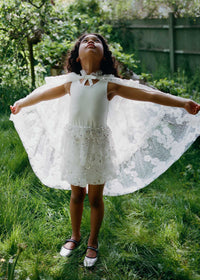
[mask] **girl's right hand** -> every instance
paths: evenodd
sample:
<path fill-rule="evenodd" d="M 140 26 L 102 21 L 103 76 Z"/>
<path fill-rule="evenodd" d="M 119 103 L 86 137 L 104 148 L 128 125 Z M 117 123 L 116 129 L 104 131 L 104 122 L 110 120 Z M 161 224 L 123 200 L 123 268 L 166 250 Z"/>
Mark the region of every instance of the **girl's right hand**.
<path fill-rule="evenodd" d="M 19 113 L 22 107 L 21 108 L 21 103 L 22 102 L 18 101 L 13 105 L 15 106 L 11 106 L 10 104 L 10 109 L 12 114 L 16 114 Z"/>

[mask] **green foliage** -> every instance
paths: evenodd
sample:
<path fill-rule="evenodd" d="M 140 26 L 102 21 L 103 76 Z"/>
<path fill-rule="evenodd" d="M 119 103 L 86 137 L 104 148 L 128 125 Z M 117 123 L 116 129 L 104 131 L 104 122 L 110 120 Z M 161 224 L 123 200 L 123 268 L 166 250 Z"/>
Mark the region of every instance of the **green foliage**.
<path fill-rule="evenodd" d="M 1 42 L 0 58 L 3 66 L 0 69 L 0 75 L 3 83 L 8 85 L 12 84 L 30 85 L 30 51 L 29 47 L 30 43 L 34 46 L 34 63 L 36 75 L 38 64 L 43 74 L 49 73 L 50 67 L 63 67 L 63 60 L 70 47 L 72 42 L 84 32 L 99 32 L 109 39 L 109 35 L 112 29 L 110 24 L 105 23 L 104 11 L 100 8 L 99 1 L 94 0 L 76 1 L 71 5 L 63 7 L 62 2 L 52 6 L 51 1 L 17 1 L 11 0 L 2 2 L 0 9 L 0 44 Z M 37 75 L 36 80 L 40 79 Z"/>
<path fill-rule="evenodd" d="M 71 41 L 64 40 L 61 42 L 51 40 L 48 35 L 46 35 L 41 43 L 38 44 L 35 48 L 37 55 L 36 57 L 38 62 L 39 62 L 47 69 L 51 67 L 55 67 L 56 66 L 61 68 L 62 69 L 63 69 L 63 65 L 62 64 L 63 60 L 62 57 L 64 58 L 67 52 L 71 49 L 72 45 L 70 42 Z"/>
<path fill-rule="evenodd" d="M 101 16 L 103 12 L 100 6 L 100 2 L 95 0 L 75 0 L 70 6 L 69 8 L 69 12 L 76 14 L 82 14 L 82 15 L 86 14 L 91 17 L 96 16 L 96 17 L 100 17 Z"/>
<path fill-rule="evenodd" d="M 11 0 L 9 1 L 2 1 L 0 8 L 0 43 L 2 47 L 0 54 L 0 58 L 3 66 L 0 70 L 0 75 L 2 79 L 7 85 L 17 83 L 26 83 L 26 85 L 30 84 L 30 79 L 28 79 L 29 71 L 31 74 L 31 78 L 32 86 L 35 86 L 34 67 L 34 57 L 32 53 L 32 46 L 41 41 L 42 35 L 46 32 L 51 16 L 51 2 L 46 0 L 44 1 L 15 1 Z M 14 79 L 10 75 L 11 71 L 13 73 Z"/>
<path fill-rule="evenodd" d="M 103 0 L 104 9 L 108 12 L 108 17 L 112 20 L 114 19 L 118 21 L 130 20 L 142 18 L 159 18 L 168 17 L 168 12 L 174 12 L 176 17 L 198 17 L 200 14 L 200 8 L 199 1 L 193 0 L 162 0 L 157 1 L 147 0 L 134 0 L 136 1 L 128 0 L 121 0 L 117 1 L 113 0 Z"/>
<path fill-rule="evenodd" d="M 67 54 L 74 44 L 74 41 L 83 33 L 96 32 L 101 34 L 110 41 L 112 30 L 112 26 L 105 22 L 106 14 L 98 1 L 94 0 L 74 1 L 73 4 L 63 7 L 62 4 L 51 5 L 50 1 L 11 1 L 2 3 L 0 10 L 0 15 L 2 19 L 0 23 L 0 42 L 2 42 L 2 47 L 0 51 L 0 58 L 2 61 L 2 66 L 0 70 L 1 81 L 0 96 L 0 100 L 1 112 L 5 112 L 14 101 L 24 96 L 31 91 L 30 62 L 27 40 L 32 40 L 33 44 L 34 58 L 34 71 L 36 75 L 36 85 L 41 85 L 44 81 L 44 76 L 51 75 L 50 68 L 57 68 L 59 73 L 64 72 L 63 68 Z M 112 49 L 120 63 L 121 72 L 133 71 L 136 67 L 136 63 L 133 54 L 124 54 L 120 44 L 111 43 Z"/>
<path fill-rule="evenodd" d="M 199 257 L 200 220 L 199 175 L 199 168 L 198 159 L 200 155 L 199 140 L 163 175 L 147 187 L 132 194 L 116 197 L 104 197 L 105 207 L 105 215 L 99 238 L 100 248 L 99 259 L 96 266 L 93 270 L 86 270 L 83 266 L 84 252 L 86 248 L 90 227 L 89 223 L 90 215 L 90 209 L 88 197 L 86 197 L 82 222 L 82 241 L 74 255 L 67 259 L 59 257 L 59 251 L 64 241 L 71 233 L 69 206 L 70 192 L 48 188 L 42 185 L 33 173 L 28 162 L 27 156 L 15 130 L 6 115 L 1 115 L 0 120 L 0 213 L 0 225 L 1 229 L 0 238 L 0 278 L 5 279 L 9 269 L 9 275 L 14 275 L 14 279 L 45 279 L 56 280 L 60 279 L 115 280 L 138 280 L 151 279 L 196 280 L 200 278 Z"/>
<path fill-rule="evenodd" d="M 185 71 L 180 71 L 182 70 L 178 69 L 177 73 L 174 74 L 175 79 L 179 82 L 177 83 L 183 84 L 186 88 L 187 92 L 190 93 L 190 97 L 191 97 L 197 100 L 200 100 L 199 98 L 200 98 L 199 94 L 200 90 L 200 82 L 199 78 L 200 74 L 200 71 L 198 70 L 192 75 L 187 75 L 186 76 Z"/>
<path fill-rule="evenodd" d="M 128 71 L 130 72 L 134 71 L 137 67 L 136 61 L 134 57 L 134 54 L 127 54 L 123 52 L 123 49 L 119 43 L 112 43 L 110 47 L 111 50 L 113 54 L 120 63 L 121 69 L 121 74 L 126 74 L 124 73 Z"/>
<path fill-rule="evenodd" d="M 65 57 L 68 52 L 72 47 L 74 45 L 74 41 L 83 33 L 98 32 L 105 36 L 109 38 L 109 34 L 113 28 L 108 24 L 104 24 L 104 16 L 102 10 L 100 9 L 99 2 L 94 0 L 81 1 L 77 0 L 64 11 L 61 5 L 56 7 L 55 16 L 56 16 L 53 22 L 49 26 L 49 32 L 43 36 L 42 41 L 35 47 L 36 59 L 38 61 L 46 67 L 57 67 L 63 70 L 63 66 Z"/>
<path fill-rule="evenodd" d="M 75 40 L 84 32 L 96 32 L 100 33 L 107 39 L 110 44 L 112 52 L 119 62 L 121 75 L 127 78 L 131 76 L 133 71 L 139 73 L 140 69 L 139 63 L 136 59 L 134 54 L 129 54 L 124 52 L 120 44 L 116 42 L 116 35 L 112 28 L 112 24 L 108 24 L 109 16 L 111 12 L 135 9 L 129 1 L 120 1 L 116 2 L 108 1 L 86 0 L 74 0 L 72 4 L 64 5 L 60 2 L 55 1 L 56 5 L 52 5 L 50 1 L 45 0 L 27 1 L 18 1 L 10 0 L 1 2 L 0 7 L 0 41 L 1 45 L 0 54 L 1 65 L 0 70 L 0 104 L 1 112 L 7 111 L 9 107 L 15 100 L 24 96 L 31 91 L 30 51 L 28 47 L 28 41 L 33 43 L 34 65 L 34 71 L 36 75 L 36 85 L 38 86 L 44 83 L 44 77 L 51 74 L 51 68 L 57 68 L 59 74 L 64 72 L 63 67 L 68 52 L 74 44 Z M 151 80 L 152 85 L 166 92 L 187 97 L 198 99 L 198 93 L 200 89 L 199 76 L 199 72 L 189 79 L 178 71 L 177 76 L 170 78 Z"/>
<path fill-rule="evenodd" d="M 11 259 L 13 258 L 9 259 L 7 274 L 8 278 L 6 279 L 10 280 L 14 280 L 15 279 L 14 276 L 15 268 L 17 264 L 18 259 L 20 255 L 22 252 L 26 247 L 24 244 L 18 244 L 18 248 L 15 258 L 15 260 Z"/>
<path fill-rule="evenodd" d="M 154 78 L 154 75 L 146 73 L 143 73 L 140 75 L 140 79 L 158 89 L 164 92 L 179 96 L 196 100 L 198 103 L 200 100 L 199 94 L 200 88 L 200 83 L 198 78 L 199 76 L 199 72 L 197 71 L 193 77 L 190 77 L 186 76 L 184 71 L 179 71 L 172 76 L 173 77 L 158 78 Z"/>
<path fill-rule="evenodd" d="M 169 80 L 166 78 L 155 81 L 153 83 L 154 86 L 164 92 L 169 93 L 176 95 L 184 95 L 186 93 L 186 89 L 183 85 L 179 84 L 173 80 Z"/>
<path fill-rule="evenodd" d="M 14 104 L 15 101 L 27 95 L 30 91 L 31 90 L 30 87 L 24 87 L 26 86 L 18 87 L 13 86 L 15 85 L 8 86 L 10 85 L 0 85 L 0 109 L 1 113 L 4 112 L 10 112 L 10 110 L 9 106 Z"/>

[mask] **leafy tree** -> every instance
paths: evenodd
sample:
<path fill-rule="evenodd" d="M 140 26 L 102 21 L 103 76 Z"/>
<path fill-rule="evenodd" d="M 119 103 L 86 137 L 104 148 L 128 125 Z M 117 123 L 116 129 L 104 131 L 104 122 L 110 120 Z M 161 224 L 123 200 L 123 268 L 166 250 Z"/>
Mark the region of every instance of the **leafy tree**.
<path fill-rule="evenodd" d="M 126 19 L 145 18 L 160 18 L 167 17 L 169 12 L 174 12 L 176 17 L 183 17 L 187 16 L 196 17 L 200 16 L 200 0 L 121 0 L 117 1 L 113 0 L 103 0 L 102 2 L 105 10 L 107 10 L 109 15 L 110 19 L 122 20 Z"/>
<path fill-rule="evenodd" d="M 35 76 L 38 85 L 43 83 L 43 79 L 46 74 L 50 74 L 50 69 L 55 68 L 59 69 L 58 74 L 63 70 L 63 65 L 65 61 L 65 57 L 68 51 L 74 43 L 75 39 L 85 32 L 97 32 L 102 34 L 112 43 L 112 25 L 106 23 L 107 17 L 107 12 L 102 8 L 100 0 L 76 0 L 71 4 L 64 4 L 56 1 L 38 0 L 28 0 L 20 1 L 8 0 L 0 4 L 0 44 L 1 42 L 0 57 L 1 64 L 0 71 L 0 105 L 6 106 L 10 104 L 15 100 L 22 97 L 30 91 L 30 82 L 29 73 L 31 73 L 32 81 L 32 88 L 35 88 Z M 121 72 L 128 72 L 136 67 L 133 55 L 124 54 L 120 44 L 114 44 L 111 46 L 114 54 L 120 62 Z"/>
<path fill-rule="evenodd" d="M 49 23 L 51 19 L 52 7 L 52 2 L 48 0 L 33 0 L 35 1 L 27 0 L 21 1 L 17 0 L 15 1 L 9 0 L 11 1 L 5 1 L 1 4 L 0 9 L 0 41 L 2 48 L 0 55 L 3 60 L 8 62 L 11 58 L 16 66 L 16 69 L 21 73 L 20 69 L 28 73 L 28 65 L 30 65 L 30 69 L 32 80 L 32 87 L 36 86 L 35 85 L 34 58 L 33 46 L 41 41 L 43 33 L 47 32 Z"/>
<path fill-rule="evenodd" d="M 140 1 L 136 0 L 137 4 L 141 3 L 140 4 L 139 14 L 149 18 L 152 17 L 166 17 L 168 16 L 168 12 L 173 12 L 176 18 L 177 17 L 182 17 L 189 16 L 196 17 L 200 15 L 200 1 L 198 0 L 166 0 L 154 1 L 146 0 Z"/>
<path fill-rule="evenodd" d="M 32 87 L 35 87 L 35 68 L 36 64 L 38 71 L 46 71 L 42 66 L 49 68 L 53 66 L 61 64 L 60 59 L 66 53 L 70 46 L 70 42 L 79 36 L 82 32 L 98 32 L 105 33 L 110 29 L 109 25 L 103 23 L 102 12 L 98 1 L 94 0 L 77 0 L 71 5 L 64 5 L 55 1 L 45 0 L 28 0 L 20 1 L 9 0 L 1 3 L 0 8 L 0 44 L 1 42 L 0 58 L 2 62 L 2 66 L 0 72 L 3 81 L 8 81 L 19 76 L 19 79 L 22 84 L 23 77 L 27 77 L 30 70 L 32 81 Z"/>

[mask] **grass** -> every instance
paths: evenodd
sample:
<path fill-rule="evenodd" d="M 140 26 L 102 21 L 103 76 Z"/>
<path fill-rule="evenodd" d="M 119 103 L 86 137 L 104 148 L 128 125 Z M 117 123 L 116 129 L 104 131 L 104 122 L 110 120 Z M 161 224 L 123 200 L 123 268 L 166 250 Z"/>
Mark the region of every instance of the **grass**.
<path fill-rule="evenodd" d="M 199 195 L 200 187 L 199 183 L 200 171 L 198 159 L 200 155 L 200 143 L 198 139 L 189 150 L 172 167 L 149 186 L 132 194 L 118 197 L 105 197 L 105 216 L 99 237 L 100 245 L 99 261 L 94 269 L 85 269 L 83 265 L 83 259 L 90 227 L 89 222 L 90 211 L 88 199 L 86 197 L 82 226 L 82 243 L 73 256 L 67 259 L 59 258 L 59 250 L 65 239 L 70 236 L 71 232 L 69 206 L 70 192 L 48 188 L 41 184 L 32 171 L 25 152 L 17 134 L 7 116 L 3 114 L 0 118 L 0 235 L 0 279 L 26 279 L 34 280 L 38 279 L 53 280 L 64 279 L 77 280 L 101 280 L 120 279 L 143 280 L 151 279 L 180 280 L 195 280 L 200 279 L 200 247 L 199 243 L 200 237 L 200 199 Z M 9 273 L 12 268 L 14 272 L 14 278 Z M 14 268 L 14 262 L 18 256 L 19 258 Z"/>

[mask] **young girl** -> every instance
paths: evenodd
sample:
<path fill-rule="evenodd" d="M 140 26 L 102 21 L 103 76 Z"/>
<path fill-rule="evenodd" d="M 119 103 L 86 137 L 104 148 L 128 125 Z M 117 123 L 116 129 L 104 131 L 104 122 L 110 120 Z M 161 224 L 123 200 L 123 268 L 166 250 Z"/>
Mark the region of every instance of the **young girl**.
<path fill-rule="evenodd" d="M 86 185 L 91 209 L 91 229 L 84 264 L 87 268 L 96 264 L 98 252 L 98 235 L 104 214 L 103 193 L 107 195 L 119 195 L 133 192 L 147 185 L 167 169 L 173 162 L 179 158 L 200 133 L 199 116 L 195 116 L 200 109 L 200 105 L 190 100 L 173 96 L 140 84 L 136 81 L 124 80 L 119 78 L 113 57 L 104 38 L 98 34 L 85 34 L 79 38 L 68 59 L 68 74 L 60 76 L 47 78 L 45 85 L 35 90 L 28 96 L 16 102 L 11 108 L 11 117 L 26 149 L 33 169 L 36 174 L 44 184 L 50 187 L 65 189 L 71 188 L 70 208 L 72 229 L 72 235 L 61 248 L 60 255 L 65 256 L 71 255 L 79 243 L 81 237 L 80 228 L 83 209 L 83 204 L 86 193 Z"/>

